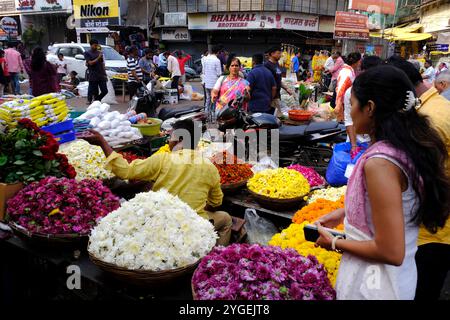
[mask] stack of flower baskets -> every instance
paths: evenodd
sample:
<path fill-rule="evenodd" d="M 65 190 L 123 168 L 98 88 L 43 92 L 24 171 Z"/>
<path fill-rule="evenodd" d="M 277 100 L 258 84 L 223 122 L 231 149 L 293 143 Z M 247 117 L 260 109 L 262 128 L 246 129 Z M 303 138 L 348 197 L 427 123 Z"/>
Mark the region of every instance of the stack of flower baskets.
<path fill-rule="evenodd" d="M 278 247 L 242 244 L 234 244 L 227 247 L 217 247 L 207 256 L 201 262 L 194 274 L 192 280 L 193 299 L 204 300 L 330 300 L 335 299 L 335 292 L 331 285 L 323 266 L 318 263 L 317 259 L 311 256 L 305 257 L 300 255 L 293 249 L 284 250 Z"/>
<path fill-rule="evenodd" d="M 200 260 L 211 251 L 218 237 L 211 223 L 198 215 L 195 211 L 177 197 L 170 194 L 164 189 L 156 192 L 141 193 L 101 220 L 91 233 L 88 249 L 91 260 L 101 268 L 120 280 L 138 285 L 160 285 L 176 279 L 193 271 Z"/>
<path fill-rule="evenodd" d="M 28 185 L 9 200 L 7 213 L 13 230 L 21 236 L 47 244 L 63 245 L 86 240 L 91 230 L 101 218 L 120 206 L 119 199 L 112 194 L 99 180 L 87 180 L 77 181 L 73 179 L 48 177 Z"/>
<path fill-rule="evenodd" d="M 300 173 L 298 171 L 285 168 L 280 168 L 276 169 L 266 169 L 256 174 L 248 181 L 247 186 L 250 192 L 261 205 L 274 210 L 285 210 L 298 207 L 303 200 L 303 197 L 310 192 L 310 186 L 306 178 Z"/>
<path fill-rule="evenodd" d="M 224 192 L 232 192 L 237 190 L 246 184 L 249 178 L 251 178 L 253 175 L 250 165 L 246 164 L 235 156 L 225 151 L 220 153 L 216 153 L 211 159 L 211 160 L 218 170 L 221 180 L 221 187 Z"/>

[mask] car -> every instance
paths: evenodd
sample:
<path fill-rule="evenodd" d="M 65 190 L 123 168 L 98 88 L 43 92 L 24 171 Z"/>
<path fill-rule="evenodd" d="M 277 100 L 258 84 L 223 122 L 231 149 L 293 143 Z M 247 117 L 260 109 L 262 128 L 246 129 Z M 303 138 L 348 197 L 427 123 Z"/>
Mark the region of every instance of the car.
<path fill-rule="evenodd" d="M 67 72 L 76 71 L 80 80 L 86 80 L 86 73 L 87 69 L 84 54 L 86 51 L 90 50 L 90 44 L 86 43 L 60 43 L 52 45 L 47 55 L 47 59 L 49 62 L 54 63 L 58 60 L 58 54 L 62 53 L 67 63 Z M 101 45 L 105 60 L 106 73 L 110 79 L 115 75 L 120 74 L 127 74 L 127 65 L 125 57 L 119 54 L 116 50 L 109 46 Z"/>

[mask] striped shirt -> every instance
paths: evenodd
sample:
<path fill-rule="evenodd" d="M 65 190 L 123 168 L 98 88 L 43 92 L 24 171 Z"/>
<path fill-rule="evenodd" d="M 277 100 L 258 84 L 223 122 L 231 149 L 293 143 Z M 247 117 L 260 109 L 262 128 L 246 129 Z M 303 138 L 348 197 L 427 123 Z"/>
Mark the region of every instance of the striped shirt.
<path fill-rule="evenodd" d="M 216 84 L 217 80 L 222 73 L 221 63 L 217 56 L 213 54 L 209 54 L 205 59 L 203 63 L 203 69 L 205 88 L 210 89 L 214 88 L 215 84 Z"/>
<path fill-rule="evenodd" d="M 131 56 L 130 55 L 127 59 L 127 66 L 128 78 L 128 82 L 137 82 L 142 81 L 143 77 L 143 74 L 141 68 L 138 63 L 138 60 L 135 58 Z M 138 78 L 137 80 L 134 76 L 133 77 L 132 71 L 135 71 Z"/>

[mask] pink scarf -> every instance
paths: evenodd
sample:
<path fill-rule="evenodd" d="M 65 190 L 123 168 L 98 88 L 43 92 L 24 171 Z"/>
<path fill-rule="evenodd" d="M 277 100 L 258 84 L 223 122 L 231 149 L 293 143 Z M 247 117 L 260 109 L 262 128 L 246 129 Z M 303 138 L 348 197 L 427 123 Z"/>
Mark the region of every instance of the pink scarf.
<path fill-rule="evenodd" d="M 366 198 L 365 196 L 367 191 L 365 182 L 364 167 L 366 161 L 375 155 L 382 155 L 397 161 L 406 171 L 410 167 L 410 163 L 406 155 L 401 151 L 395 148 L 385 141 L 380 141 L 370 146 L 357 162 L 350 177 L 348 182 L 345 200 L 345 212 L 347 223 L 369 236 L 373 236 L 372 232 L 369 227 L 368 215 L 366 211 Z"/>

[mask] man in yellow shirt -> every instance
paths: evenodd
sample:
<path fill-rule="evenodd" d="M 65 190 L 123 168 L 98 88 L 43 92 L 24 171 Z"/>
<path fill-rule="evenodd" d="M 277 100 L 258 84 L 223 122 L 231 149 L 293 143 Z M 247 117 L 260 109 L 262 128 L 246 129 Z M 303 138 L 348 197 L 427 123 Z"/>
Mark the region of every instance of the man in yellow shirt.
<path fill-rule="evenodd" d="M 418 270 L 418 281 L 416 293 L 416 300 L 425 299 L 438 299 L 447 274 L 450 269 L 450 219 L 448 219 L 446 225 L 435 234 L 431 234 L 424 227 L 420 227 L 418 241 L 418 250 L 416 256 L 416 262 Z M 449 155 L 450 156 L 450 102 L 441 96 L 433 86 L 425 84 L 418 70 L 411 63 L 399 58 L 391 58 L 388 62 L 404 71 L 415 86 L 417 96 L 421 99 L 421 105 L 417 110 L 419 114 L 427 116 L 431 124 L 438 132 L 445 144 Z M 450 157 L 449 157 L 446 164 L 446 168 L 447 176 L 450 177 Z"/>
<path fill-rule="evenodd" d="M 220 185 L 220 176 L 217 169 L 210 161 L 194 150 L 199 138 L 195 136 L 194 124 L 193 120 L 188 119 L 174 123 L 174 129 L 169 146 L 172 152 L 156 154 L 145 160 L 136 160 L 129 164 L 121 155 L 113 151 L 104 138 L 97 132 L 91 129 L 91 134 L 85 138 L 89 143 L 100 146 L 107 157 L 107 163 L 106 168 L 110 169 L 115 175 L 122 179 L 154 181 L 153 190 L 166 189 L 172 194 L 176 195 L 194 209 L 201 216 L 212 221 L 219 236 L 218 245 L 225 245 L 229 243 L 231 232 L 232 220 L 229 214 L 223 211 L 217 211 L 218 207 L 222 204 L 223 196 Z"/>

